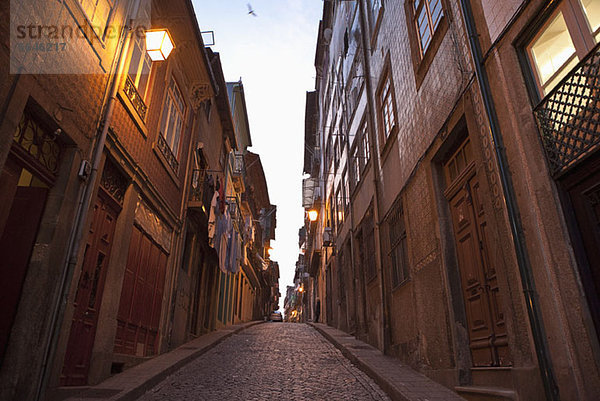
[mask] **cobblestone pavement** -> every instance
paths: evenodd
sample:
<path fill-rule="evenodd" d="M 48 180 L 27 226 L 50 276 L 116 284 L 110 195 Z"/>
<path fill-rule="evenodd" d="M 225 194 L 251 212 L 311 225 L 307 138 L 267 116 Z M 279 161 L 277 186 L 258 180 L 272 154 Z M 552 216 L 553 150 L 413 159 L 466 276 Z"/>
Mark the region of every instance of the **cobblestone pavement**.
<path fill-rule="evenodd" d="M 229 338 L 163 381 L 139 399 L 149 401 L 166 400 L 170 401 L 185 400 L 311 400 L 361 400 L 389 400 L 385 393 L 367 376 L 350 362 L 333 346 L 313 328 L 303 324 L 281 323 L 268 323 L 254 326 Z"/>

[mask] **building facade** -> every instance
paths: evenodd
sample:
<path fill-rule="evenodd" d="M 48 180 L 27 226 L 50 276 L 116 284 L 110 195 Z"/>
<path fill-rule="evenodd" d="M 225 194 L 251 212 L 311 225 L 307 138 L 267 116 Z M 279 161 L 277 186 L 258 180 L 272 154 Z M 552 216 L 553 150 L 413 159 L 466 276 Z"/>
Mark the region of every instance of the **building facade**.
<path fill-rule="evenodd" d="M 256 185 L 268 194 L 264 173 L 247 178 L 244 160 L 251 142 L 241 82 L 236 92 L 229 93 L 218 55 L 204 46 L 191 1 L 179 0 L 170 3 L 125 0 L 90 3 L 71 1 L 48 4 L 40 15 L 32 2 L 3 3 L 1 62 L 0 169 L 1 202 L 0 245 L 6 255 L 0 269 L 3 302 L 0 337 L 0 399 L 41 399 L 73 387 L 93 385 L 125 369 L 174 348 L 206 332 L 233 323 L 263 318 L 278 302 L 278 265 L 268 258 L 269 241 L 274 238 L 276 208 L 260 193 L 257 209 L 243 208 L 243 199 L 253 203 L 256 196 L 246 189 Z M 74 29 L 78 36 L 61 37 L 67 42 L 58 62 L 51 53 L 18 41 L 21 33 L 45 32 L 27 29 L 33 16 L 39 24 L 53 23 L 64 36 Z M 166 33 L 174 46 L 152 53 L 145 36 Z M 245 256 L 260 252 L 260 263 Z M 257 226 L 268 233 L 256 240 Z"/>
<path fill-rule="evenodd" d="M 364 0 L 353 2 L 325 2 L 316 48 L 316 91 L 307 94 L 304 172 L 311 176 L 303 182 L 303 206 L 318 213 L 317 221 L 306 220 L 305 258 L 315 302 L 322 299 L 321 320 L 357 336 L 470 399 L 594 399 L 600 387 L 597 323 L 596 251 L 595 152 L 599 135 L 596 121 L 598 9 L 595 1 L 514 1 L 504 2 L 455 0 L 389 1 Z"/>

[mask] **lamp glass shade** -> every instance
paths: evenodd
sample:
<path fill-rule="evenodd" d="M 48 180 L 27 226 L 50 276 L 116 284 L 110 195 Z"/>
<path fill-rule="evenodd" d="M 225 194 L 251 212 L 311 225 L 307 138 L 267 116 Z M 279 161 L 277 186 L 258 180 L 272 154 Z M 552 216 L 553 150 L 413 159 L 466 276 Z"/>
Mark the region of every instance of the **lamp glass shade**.
<path fill-rule="evenodd" d="M 308 211 L 308 217 L 311 222 L 313 222 L 317 220 L 318 218 L 318 211 L 313 209 Z"/>
<path fill-rule="evenodd" d="M 166 60 L 174 48 L 175 47 L 172 40 L 168 30 L 164 29 L 154 30 L 146 31 L 146 50 L 148 55 L 152 61 L 162 61 Z"/>

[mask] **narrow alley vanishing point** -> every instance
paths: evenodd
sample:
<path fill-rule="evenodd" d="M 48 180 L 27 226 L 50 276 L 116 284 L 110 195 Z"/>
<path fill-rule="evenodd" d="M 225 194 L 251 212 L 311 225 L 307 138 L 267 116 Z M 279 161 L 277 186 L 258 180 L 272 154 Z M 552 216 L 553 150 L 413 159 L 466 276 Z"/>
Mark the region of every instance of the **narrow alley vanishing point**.
<path fill-rule="evenodd" d="M 357 368 L 313 328 L 303 324 L 271 323 L 254 326 L 231 337 L 160 383 L 139 399 L 144 401 L 215 400 L 296 400 L 300 401 L 329 400 L 352 400 L 361 401 L 389 399 L 385 393 L 367 376 Z"/>

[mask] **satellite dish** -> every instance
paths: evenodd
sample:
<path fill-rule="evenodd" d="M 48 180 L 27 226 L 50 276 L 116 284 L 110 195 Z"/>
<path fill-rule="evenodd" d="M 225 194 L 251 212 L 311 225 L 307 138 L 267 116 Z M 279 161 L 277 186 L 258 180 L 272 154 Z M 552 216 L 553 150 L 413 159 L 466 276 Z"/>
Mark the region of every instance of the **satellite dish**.
<path fill-rule="evenodd" d="M 323 32 L 323 37 L 325 44 L 329 44 L 331 40 L 333 31 L 332 30 L 331 28 L 326 28 Z"/>

